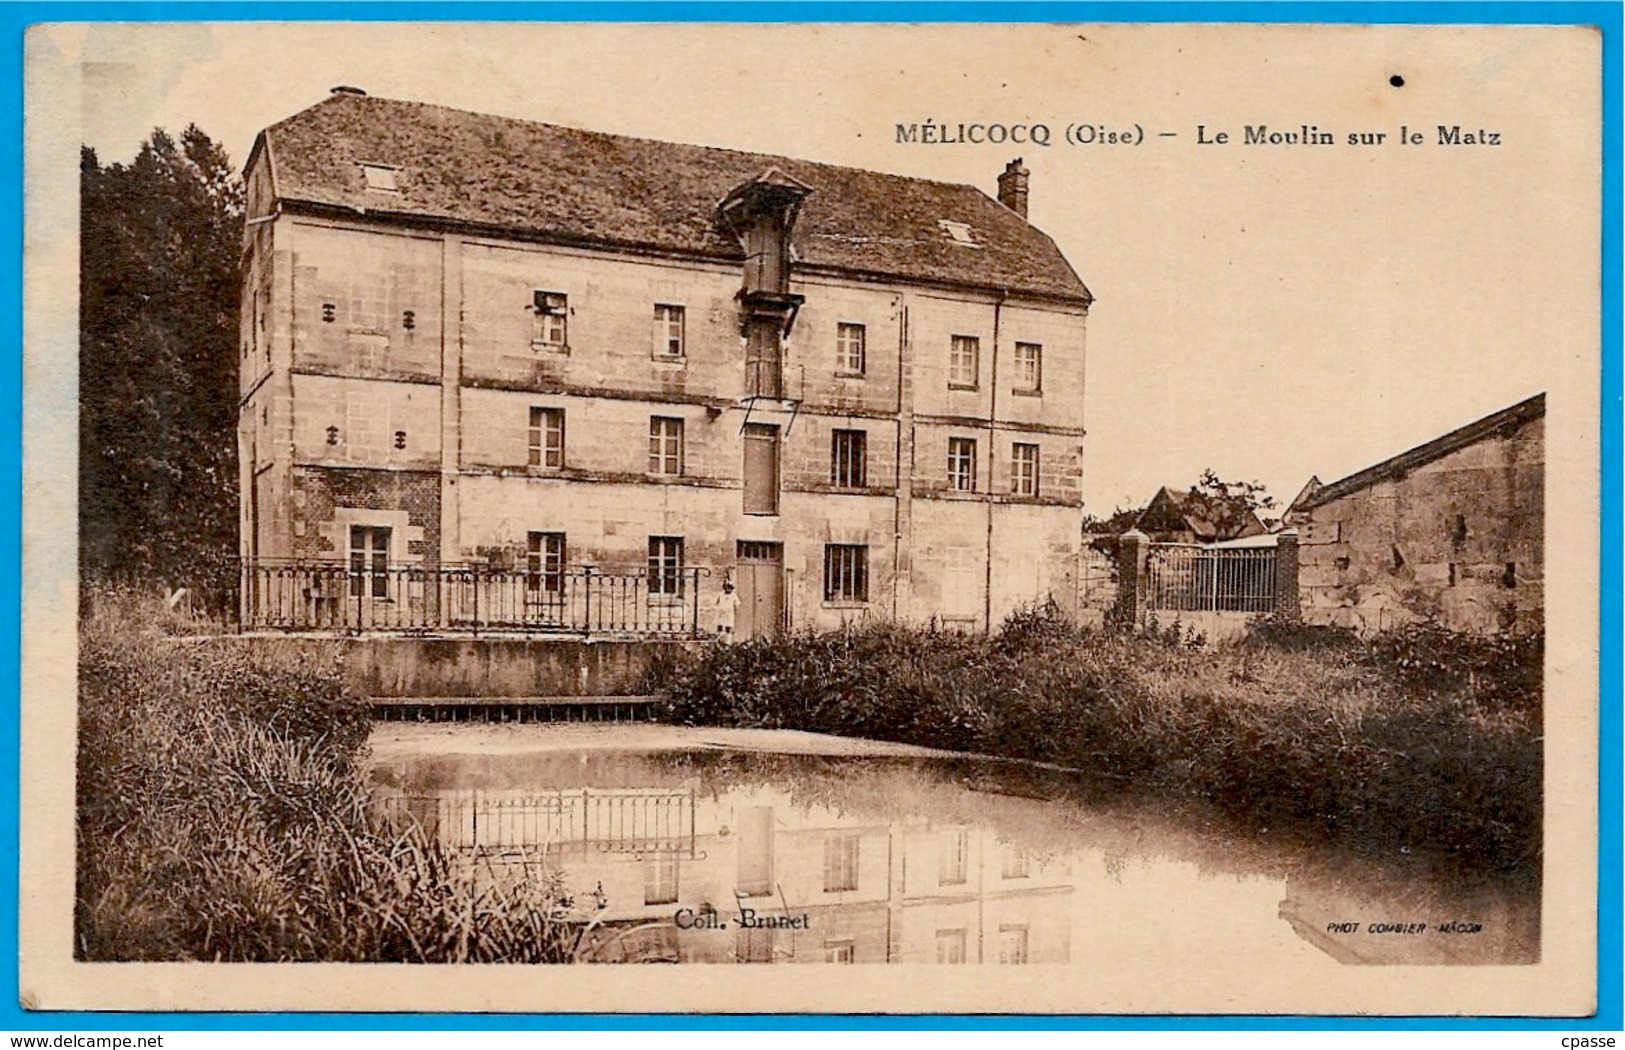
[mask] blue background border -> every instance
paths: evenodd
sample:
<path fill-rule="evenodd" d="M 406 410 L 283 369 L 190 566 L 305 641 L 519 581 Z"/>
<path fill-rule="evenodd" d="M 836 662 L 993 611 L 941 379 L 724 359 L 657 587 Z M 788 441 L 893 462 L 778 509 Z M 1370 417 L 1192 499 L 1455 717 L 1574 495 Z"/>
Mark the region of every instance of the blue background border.
<path fill-rule="evenodd" d="M 9 693 L 0 726 L 0 953 L 0 1030 L 89 1031 L 259 1029 L 318 1030 L 706 1029 L 711 1028 L 795 1029 L 1214 1030 L 1622 1030 L 1621 805 L 1621 554 L 1621 407 L 1622 287 L 1621 250 L 1621 4 L 1600 2 L 1544 3 L 965 3 L 515 3 L 147 2 L 0 3 L 0 215 L 11 216 L 11 234 L 0 253 L 6 341 L 13 349 L 0 359 L 0 563 L 0 677 Z M 498 20 L 856 21 L 861 22 L 958 21 L 1287 22 L 1431 24 L 1585 24 L 1599 27 L 1603 40 L 1601 544 L 1601 770 L 1599 803 L 1598 1014 L 1586 1019 L 1197 1016 L 1183 1017 L 1093 1016 L 596 1015 L 302 1014 L 225 1013 L 199 1014 L 25 1012 L 18 1006 L 17 867 L 2 858 L 19 854 L 19 664 L 21 453 L 23 39 L 26 26 L 41 21 Z"/>

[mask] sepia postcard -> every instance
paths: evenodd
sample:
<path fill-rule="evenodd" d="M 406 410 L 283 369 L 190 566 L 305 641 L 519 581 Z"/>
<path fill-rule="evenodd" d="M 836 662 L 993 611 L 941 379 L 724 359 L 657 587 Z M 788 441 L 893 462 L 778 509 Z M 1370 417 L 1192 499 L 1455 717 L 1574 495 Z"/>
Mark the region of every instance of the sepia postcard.
<path fill-rule="evenodd" d="M 1601 36 L 1591 27 L 1538 25 L 429 23 L 296 22 L 39 24 L 27 33 L 20 989 L 35 1010 L 1588 1016 L 1597 1004 Z"/>

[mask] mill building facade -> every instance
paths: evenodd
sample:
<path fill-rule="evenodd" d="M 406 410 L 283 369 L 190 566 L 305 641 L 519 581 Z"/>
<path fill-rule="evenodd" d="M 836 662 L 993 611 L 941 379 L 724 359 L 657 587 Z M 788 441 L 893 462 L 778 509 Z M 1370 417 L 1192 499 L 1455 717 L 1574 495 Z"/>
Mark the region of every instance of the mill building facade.
<path fill-rule="evenodd" d="M 1027 171 L 1014 160 L 999 177 L 997 199 L 975 188 L 797 160 L 585 131 L 337 90 L 327 99 L 261 132 L 248 163 L 239 432 L 245 623 L 271 627 L 705 633 L 730 615 L 715 598 L 725 580 L 737 587 L 739 635 L 828 627 L 869 616 L 987 628 L 1028 601 L 1074 604 L 1080 540 L 1085 329 L 1092 296 L 1052 241 L 1026 221 Z"/>

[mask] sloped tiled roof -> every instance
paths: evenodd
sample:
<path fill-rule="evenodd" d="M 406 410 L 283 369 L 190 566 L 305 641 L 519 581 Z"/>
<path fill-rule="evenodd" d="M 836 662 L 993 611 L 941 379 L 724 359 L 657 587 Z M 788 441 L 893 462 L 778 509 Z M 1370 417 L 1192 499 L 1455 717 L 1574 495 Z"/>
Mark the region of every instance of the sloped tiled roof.
<path fill-rule="evenodd" d="M 1545 415 L 1545 394 L 1541 393 L 1330 484 L 1325 485 L 1296 501 L 1290 510 L 1303 511 L 1328 503 L 1383 481 L 1400 478 L 1411 471 L 1491 436 L 1509 432 Z"/>
<path fill-rule="evenodd" d="M 433 105 L 341 92 L 263 131 L 252 156 L 269 155 L 278 199 L 436 222 L 451 222 L 563 242 L 639 247 L 732 260 L 743 258 L 740 246 L 716 221 L 717 206 L 733 188 L 772 167 L 812 187 L 792 237 L 798 265 L 929 282 L 999 289 L 1086 303 L 1093 298 L 1051 239 L 977 188 L 767 155 L 641 139 L 462 111 Z M 399 193 L 382 193 L 366 187 L 362 164 L 394 166 Z M 971 226 L 976 247 L 954 244 L 939 223 L 945 219 Z"/>
<path fill-rule="evenodd" d="M 1215 532 L 1210 523 L 1196 519 L 1189 513 L 1179 492 L 1170 486 L 1161 486 L 1136 520 L 1135 527 L 1148 534 L 1173 532 L 1188 529 L 1201 538 L 1211 538 Z"/>

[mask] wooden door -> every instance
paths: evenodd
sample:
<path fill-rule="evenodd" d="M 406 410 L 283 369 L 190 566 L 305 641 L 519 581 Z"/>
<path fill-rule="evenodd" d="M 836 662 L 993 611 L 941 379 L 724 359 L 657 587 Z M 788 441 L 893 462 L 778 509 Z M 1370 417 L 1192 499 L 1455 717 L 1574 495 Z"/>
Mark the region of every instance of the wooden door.
<path fill-rule="evenodd" d="M 741 639 L 774 636 L 781 631 L 784 619 L 783 549 L 781 544 L 757 541 L 739 541 L 737 551 L 737 589 L 739 604 L 735 629 Z"/>
<path fill-rule="evenodd" d="M 739 836 L 737 857 L 736 890 L 740 896 L 764 896 L 772 894 L 774 887 L 773 868 L 774 826 L 774 811 L 772 807 L 743 808 L 739 814 Z"/>
<path fill-rule="evenodd" d="M 398 611 L 394 609 L 394 598 L 389 566 L 391 527 L 352 525 L 350 529 L 349 574 L 349 599 L 346 610 L 355 627 L 390 626 L 398 617 Z"/>
<path fill-rule="evenodd" d="M 743 494 L 743 511 L 747 514 L 777 515 L 779 500 L 779 427 L 762 424 L 748 424 L 744 430 Z"/>

